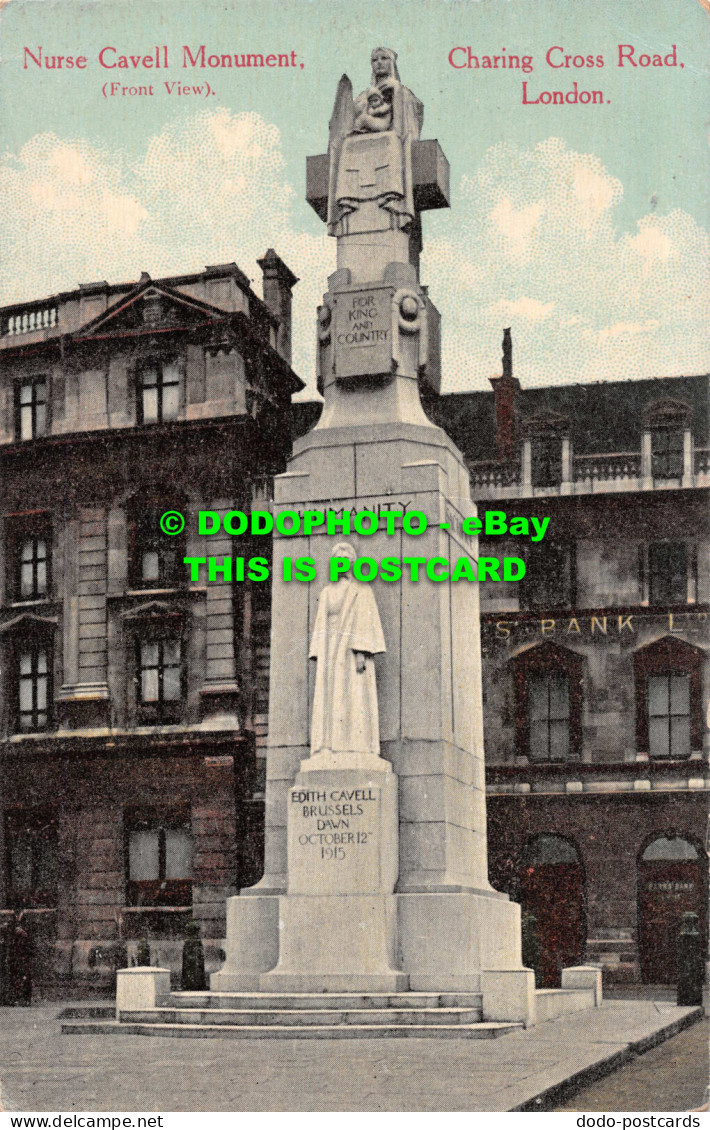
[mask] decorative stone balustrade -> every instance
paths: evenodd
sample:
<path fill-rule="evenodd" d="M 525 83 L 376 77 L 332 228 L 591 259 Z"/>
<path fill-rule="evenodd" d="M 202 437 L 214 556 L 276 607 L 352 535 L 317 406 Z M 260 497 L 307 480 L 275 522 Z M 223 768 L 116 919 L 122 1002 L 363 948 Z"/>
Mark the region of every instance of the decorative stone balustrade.
<path fill-rule="evenodd" d="M 472 487 L 504 487 L 519 484 L 521 480 L 520 465 L 511 463 L 502 463 L 495 460 L 473 462 L 469 465 Z"/>
<path fill-rule="evenodd" d="M 17 336 L 41 330 L 56 327 L 58 319 L 57 306 L 42 306 L 23 311 L 10 315 L 4 322 L 2 328 L 2 336 Z"/>
<path fill-rule="evenodd" d="M 597 481 L 620 480 L 636 478 L 641 474 L 641 456 L 639 452 L 617 453 L 579 456 L 574 458 L 574 482 L 579 482 L 591 479 Z"/>

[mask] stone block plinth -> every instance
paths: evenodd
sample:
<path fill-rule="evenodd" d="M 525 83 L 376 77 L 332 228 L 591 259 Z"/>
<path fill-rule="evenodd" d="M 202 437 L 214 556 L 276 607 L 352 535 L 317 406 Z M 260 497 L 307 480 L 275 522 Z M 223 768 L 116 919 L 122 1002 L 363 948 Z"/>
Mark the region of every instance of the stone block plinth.
<path fill-rule="evenodd" d="M 138 1012 L 154 1009 L 170 994 L 170 970 L 165 968 L 139 967 L 117 970 L 116 996 L 116 1017 L 119 1021 L 122 1013 Z"/>

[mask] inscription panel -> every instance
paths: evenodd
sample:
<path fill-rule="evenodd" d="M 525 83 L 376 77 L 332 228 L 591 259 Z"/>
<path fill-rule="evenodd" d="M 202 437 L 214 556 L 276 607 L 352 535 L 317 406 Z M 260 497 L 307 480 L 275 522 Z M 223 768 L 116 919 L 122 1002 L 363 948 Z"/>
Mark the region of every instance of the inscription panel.
<path fill-rule="evenodd" d="M 387 782 L 382 784 L 363 774 L 333 773 L 316 774 L 331 780 L 312 781 L 315 774 L 301 775 L 312 779 L 297 780 L 288 792 L 288 869 L 290 894 L 361 894 L 391 892 L 396 876 L 397 840 L 396 805 L 396 779 L 389 773 Z"/>
<path fill-rule="evenodd" d="M 392 287 L 338 293 L 335 311 L 334 344 L 336 377 L 340 378 L 387 373 L 391 371 L 392 351 Z"/>
<path fill-rule="evenodd" d="M 381 790 L 375 787 L 355 788 L 340 787 L 312 788 L 294 786 L 289 794 L 289 891 L 293 893 L 293 883 L 302 875 L 311 893 L 352 893 L 379 889 L 379 854 L 378 850 Z"/>

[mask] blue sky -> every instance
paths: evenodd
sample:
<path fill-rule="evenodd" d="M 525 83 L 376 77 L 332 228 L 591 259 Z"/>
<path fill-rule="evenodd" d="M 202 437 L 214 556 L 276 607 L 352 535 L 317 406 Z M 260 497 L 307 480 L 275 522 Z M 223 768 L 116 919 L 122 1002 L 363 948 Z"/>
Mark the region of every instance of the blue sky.
<path fill-rule="evenodd" d="M 591 6 L 576 0 L 373 0 L 366 5 L 335 0 L 92 0 L 11 0 L 0 10 L 0 174 L 4 213 L 0 246 L 0 302 L 30 299 L 100 277 L 113 281 L 185 271 L 233 259 L 258 282 L 257 256 L 272 244 L 301 278 L 296 298 L 295 367 L 312 385 L 315 307 L 334 262 L 334 247 L 304 199 L 305 155 L 324 151 L 335 88 L 344 70 L 358 91 L 368 84 L 370 48 L 381 43 L 398 50 L 401 78 L 425 103 L 424 137 L 438 137 L 452 167 L 452 209 L 426 215 L 422 277 L 442 313 L 445 385 L 447 389 L 483 387 L 499 365 L 501 326 L 513 325 L 516 371 L 524 384 L 656 376 L 708 370 L 708 73 L 708 15 L 697 0 L 603 0 Z M 296 52 L 297 68 L 183 70 L 182 47 L 217 53 Z M 100 68 L 97 54 L 107 45 L 126 55 L 144 55 L 166 44 L 170 70 L 127 72 Z M 454 69 L 448 52 L 469 45 L 476 55 L 531 55 L 532 71 Z M 533 100 L 543 90 L 601 89 L 602 106 L 522 106 L 522 82 Z M 84 70 L 24 68 L 24 46 L 47 55 L 86 55 Z M 677 67 L 617 67 L 619 43 L 665 59 L 676 44 Z M 153 86 L 153 96 L 102 96 L 102 85 L 116 80 Z M 554 46 L 553 58 L 603 56 L 605 67 L 550 67 L 545 54 Z M 212 86 L 214 95 L 168 95 L 164 81 Z"/>

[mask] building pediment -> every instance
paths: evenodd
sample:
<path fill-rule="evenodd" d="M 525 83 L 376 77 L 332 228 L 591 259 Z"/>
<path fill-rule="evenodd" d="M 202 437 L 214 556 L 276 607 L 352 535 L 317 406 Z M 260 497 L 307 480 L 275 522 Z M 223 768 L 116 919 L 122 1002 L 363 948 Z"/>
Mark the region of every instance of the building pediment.
<path fill-rule="evenodd" d="M 180 619 L 184 617 L 184 609 L 177 607 L 173 604 L 162 600 L 153 599 L 145 601 L 123 611 L 120 617 L 126 622 L 144 622 Z"/>
<path fill-rule="evenodd" d="M 12 632 L 33 632 L 50 630 L 56 628 L 58 621 L 58 617 L 49 615 L 45 616 L 30 612 L 10 614 L 9 618 L 0 623 L 0 634 Z"/>
<path fill-rule="evenodd" d="M 546 411 L 523 419 L 521 423 L 522 434 L 527 437 L 560 436 L 569 434 L 570 428 L 570 421 L 568 416 L 554 411 Z"/>
<path fill-rule="evenodd" d="M 662 397 L 647 406 L 644 411 L 644 421 L 646 426 L 655 427 L 671 426 L 684 427 L 689 426 L 692 416 L 691 406 L 685 401 L 669 397 Z"/>
<path fill-rule="evenodd" d="M 648 659 L 661 659 L 680 662 L 686 660 L 690 662 L 698 662 L 703 660 L 705 649 L 692 644 L 686 640 L 675 635 L 670 635 L 666 632 L 654 639 L 646 640 L 633 649 L 636 655 Z"/>
<path fill-rule="evenodd" d="M 135 289 L 78 330 L 74 335 L 77 340 L 128 334 L 153 330 L 159 332 L 174 329 L 182 329 L 204 325 L 225 317 L 225 311 L 163 284 L 154 283 L 148 275 L 143 275 Z"/>

